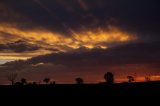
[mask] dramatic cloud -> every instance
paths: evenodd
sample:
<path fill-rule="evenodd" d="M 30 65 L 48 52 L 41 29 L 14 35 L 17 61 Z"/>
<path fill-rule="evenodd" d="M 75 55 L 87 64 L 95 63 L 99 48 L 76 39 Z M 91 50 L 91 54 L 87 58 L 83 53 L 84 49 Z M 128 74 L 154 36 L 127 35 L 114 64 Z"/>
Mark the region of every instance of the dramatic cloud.
<path fill-rule="evenodd" d="M 0 63 L 21 59 L 30 59 L 26 61 L 7 62 L 9 63 L 2 65 L 0 69 L 2 73 L 7 72 L 7 70 L 15 69 L 19 66 L 25 66 L 22 68 L 17 68 L 23 73 L 22 76 L 28 72 L 27 76 L 38 76 L 37 79 L 48 73 L 54 73 L 53 77 L 63 77 L 66 75 L 71 75 L 70 78 L 79 75 L 87 77 L 88 74 L 101 75 L 105 71 L 98 71 L 101 70 L 110 70 L 114 72 L 130 72 L 127 70 L 136 70 L 136 72 L 149 73 L 158 73 L 159 66 L 160 34 L 160 4 L 159 0 L 131 0 L 133 1 L 125 0 L 0 0 L 0 14 L 1 12 L 0 21 Z M 99 77 L 90 75 L 88 79 L 100 79 Z M 122 64 L 126 69 L 121 67 Z M 139 66 L 139 70 L 135 68 Z M 118 69 L 121 71 L 114 71 Z M 42 71 L 46 69 L 48 71 Z"/>
<path fill-rule="evenodd" d="M 142 1 L 136 0 L 132 1 L 124 0 L 121 1 L 117 0 L 91 0 L 93 1 L 87 0 L 71 0 L 67 1 L 63 0 L 22 0 L 24 1 L 19 0 L 13 1 L 15 0 L 2 0 L 1 3 L 2 13 L 5 15 L 2 15 L 0 20 L 3 22 L 11 22 L 8 20 L 12 20 L 12 22 L 17 23 L 18 23 L 18 26 L 24 29 L 31 29 L 36 26 L 47 27 L 45 28 L 63 33 L 64 33 L 68 32 L 69 28 L 76 30 L 78 30 L 84 27 L 88 29 L 89 28 L 94 28 L 106 26 L 108 23 L 113 24 L 115 24 L 126 29 L 131 31 L 135 31 L 142 34 L 143 38 L 145 36 L 149 36 L 154 33 L 154 36 L 158 37 L 159 31 L 158 29 L 160 21 L 159 20 L 160 16 L 159 11 L 160 9 L 159 4 L 160 4 L 158 0 L 151 0 L 153 1 L 148 0 Z"/>
<path fill-rule="evenodd" d="M 89 48 L 95 48 L 99 47 L 103 48 L 107 48 L 113 45 L 123 42 L 128 42 L 133 40 L 146 41 L 159 41 L 159 29 L 160 25 L 159 16 L 160 18 L 158 2 L 157 0 L 152 1 L 148 0 L 144 2 L 136 0 L 132 1 L 124 0 L 120 1 L 116 0 L 111 1 L 111 0 L 74 0 L 64 1 L 66 0 L 22 0 L 2 0 L 0 3 L 0 9 L 1 13 L 0 22 L 0 39 L 2 44 L 12 43 L 21 40 L 25 41 L 49 50 L 53 49 L 59 51 L 67 51 L 78 48 L 82 46 Z"/>
<path fill-rule="evenodd" d="M 48 31 L 44 29 L 37 29 L 28 31 L 24 30 L 21 30 L 15 27 L 13 27 L 9 25 L 1 25 L 0 27 L 0 31 L 3 32 L 7 33 L 18 38 L 20 38 L 26 40 L 31 43 L 40 45 L 42 47 L 47 48 L 49 49 L 54 47 L 55 48 L 59 50 L 65 51 L 69 51 L 64 47 L 67 47 L 71 49 L 76 49 L 82 46 L 88 47 L 89 48 L 93 48 L 98 46 L 103 48 L 107 48 L 107 45 L 103 45 L 104 43 L 109 44 L 114 43 L 129 42 L 130 40 L 134 40 L 136 39 L 136 35 L 132 34 L 130 34 L 115 27 L 113 27 L 111 26 L 105 29 L 86 30 L 84 31 L 78 32 L 74 32 L 74 30 L 70 36 L 71 37 L 66 37 L 66 36 L 61 34 Z M 8 42 L 8 41 L 6 38 L 6 42 Z M 5 40 L 2 41 L 5 42 Z"/>
<path fill-rule="evenodd" d="M 103 66 L 103 65 L 107 67 L 108 65 L 131 64 L 143 64 L 158 63 L 160 62 L 159 59 L 160 53 L 159 49 L 160 43 L 158 42 L 154 43 L 136 43 L 125 45 L 119 46 L 121 47 L 116 47 L 104 50 L 98 48 L 96 49 L 91 50 L 86 48 L 85 47 L 83 51 L 82 48 L 80 51 L 76 50 L 71 52 L 65 53 L 55 53 L 47 55 L 35 57 L 31 59 L 30 59 L 25 63 L 29 64 L 28 63 L 32 65 L 42 63 L 50 63 L 72 67 L 83 67 L 96 65 L 99 66 Z M 16 61 L 15 63 L 17 64 Z M 12 65 L 12 62 L 11 63 Z M 13 63 L 14 65 L 14 62 Z"/>
<path fill-rule="evenodd" d="M 77 76 L 81 76 L 85 78 L 90 82 L 94 82 L 99 81 L 103 79 L 102 77 L 105 72 L 110 71 L 114 73 L 115 73 L 117 78 L 121 78 L 127 75 L 134 75 L 134 73 L 136 73 L 140 76 L 151 75 L 155 75 L 159 74 L 160 56 L 160 48 L 159 50 L 160 42 L 155 42 L 157 43 L 135 43 L 107 49 L 106 50 L 96 49 L 92 50 L 85 48 L 83 49 L 65 53 L 55 53 L 47 55 L 35 57 L 26 61 L 22 61 L 10 62 L 4 65 L 3 66 L 2 64 L 0 69 L 3 73 L 5 69 L 7 73 L 10 69 L 15 69 L 14 71 L 18 70 L 16 71 L 22 76 L 26 76 L 27 78 L 34 79 L 41 79 L 46 76 L 48 76 L 56 79 L 60 81 L 61 82 L 73 82 L 73 78 Z M 32 78 L 28 76 L 30 76 L 31 74 Z"/>
<path fill-rule="evenodd" d="M 136 43 L 125 45 L 124 45 L 117 47 L 110 48 L 105 50 L 100 49 L 86 50 L 88 49 L 81 51 L 83 50 L 81 50 L 77 52 L 77 50 L 72 52 L 65 53 L 51 54 L 44 56 L 36 57 L 29 60 L 31 63 L 32 65 L 32 61 L 34 63 L 41 63 L 39 62 L 46 63 L 50 63 L 67 65 L 76 67 L 83 63 L 82 66 L 86 66 L 101 65 L 105 65 L 105 66 L 109 65 L 128 64 L 134 64 L 138 63 L 143 64 L 143 63 L 147 64 L 152 63 L 159 63 L 160 49 L 159 51 L 160 43 L 158 42 L 155 42 L 151 43 Z"/>
<path fill-rule="evenodd" d="M 11 50 L 15 52 L 21 53 L 19 52 L 33 51 L 37 50 L 40 48 L 37 46 L 28 44 L 24 41 L 17 41 L 13 43 L 4 44 L 6 45 L 0 44 L 0 51 Z"/>

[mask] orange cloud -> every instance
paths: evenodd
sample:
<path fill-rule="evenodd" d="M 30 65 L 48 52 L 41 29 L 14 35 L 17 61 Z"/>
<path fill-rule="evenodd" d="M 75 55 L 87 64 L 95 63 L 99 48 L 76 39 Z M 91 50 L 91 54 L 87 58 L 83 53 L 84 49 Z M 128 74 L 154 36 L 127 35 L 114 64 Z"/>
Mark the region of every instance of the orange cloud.
<path fill-rule="evenodd" d="M 40 55 L 43 55 L 51 53 L 50 51 L 44 50 L 36 50 L 38 51 L 31 52 L 17 53 L 13 53 L 10 51 L 2 53 L 4 52 L 1 52 L 0 55 L 0 59 L 5 60 L 19 60 L 20 59 L 25 60 L 30 58 L 33 57 Z"/>
<path fill-rule="evenodd" d="M 94 48 L 95 46 L 99 46 L 103 48 L 107 48 L 109 46 L 105 45 L 101 45 L 101 43 L 108 43 L 121 42 L 125 42 L 136 39 L 136 36 L 132 34 L 130 34 L 126 32 L 122 31 L 115 27 L 109 27 L 109 28 L 105 30 L 99 29 L 95 31 L 83 31 L 78 34 L 77 34 L 73 37 L 78 41 L 82 43 L 85 47 Z"/>
<path fill-rule="evenodd" d="M 43 28 L 39 28 L 31 30 L 22 30 L 14 26 L 6 24 L 0 24 L 0 32 L 2 32 L 9 34 L 11 35 L 9 36 L 13 36 L 14 39 L 10 39 L 6 38 L 6 40 L 4 35 L 2 38 L 2 34 L 4 33 L 1 33 L 0 37 L 1 43 L 6 44 L 4 43 L 13 42 L 20 39 L 24 40 L 30 43 L 31 44 L 38 45 L 43 48 L 46 49 L 52 49 L 54 48 L 59 50 L 60 51 L 66 51 L 70 50 L 68 48 L 72 49 L 76 49 L 83 46 L 87 48 L 91 49 L 99 47 L 100 48 L 105 49 L 109 47 L 109 45 L 105 45 L 109 43 L 113 43 L 127 42 L 136 39 L 135 35 L 131 34 L 130 34 L 115 27 L 109 27 L 105 29 L 87 30 L 76 32 L 73 31 L 72 35 L 68 36 L 63 35 L 57 32 L 53 32 L 45 29 Z M 44 51 L 47 53 L 50 51 Z"/>

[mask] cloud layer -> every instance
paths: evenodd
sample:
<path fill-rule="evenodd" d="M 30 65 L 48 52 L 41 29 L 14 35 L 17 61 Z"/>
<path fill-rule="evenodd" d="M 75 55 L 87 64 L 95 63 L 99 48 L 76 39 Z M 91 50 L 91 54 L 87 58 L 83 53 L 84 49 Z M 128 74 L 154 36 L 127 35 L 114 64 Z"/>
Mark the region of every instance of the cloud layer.
<path fill-rule="evenodd" d="M 7 72 L 9 73 L 11 69 L 16 69 L 11 72 L 13 72 L 17 71 L 18 74 L 19 72 L 19 77 L 25 77 L 29 79 L 30 80 L 36 80 L 41 79 L 47 76 L 52 78 L 60 82 L 61 83 L 69 83 L 74 82 L 74 78 L 79 76 L 85 78 L 87 83 L 88 82 L 95 82 L 102 81 L 104 73 L 109 71 L 113 72 L 116 76 L 117 79 L 123 78 L 123 81 L 126 77 L 124 76 L 130 75 L 134 75 L 136 72 L 139 77 L 143 76 L 152 75 L 159 75 L 160 63 L 159 57 L 160 55 L 159 47 L 160 43 L 156 42 L 157 43 L 136 43 L 125 45 L 123 45 L 119 47 L 114 47 L 106 50 L 98 49 L 99 48 L 92 50 L 86 48 L 82 48 L 78 52 L 78 50 L 70 52 L 64 53 L 54 53 L 52 54 L 35 57 L 26 61 L 22 61 L 10 62 L 1 66 L 0 71 L 1 69 L 1 75 L 7 74 Z M 2 81 L 3 77 L 1 80 Z"/>
<path fill-rule="evenodd" d="M 0 7 L 0 61 L 23 59 L 30 59 L 26 61 L 22 61 L 10 62 L 0 66 L 1 76 L 13 69 L 21 70 L 21 76 L 26 76 L 35 79 L 39 79 L 44 75 L 48 76 L 52 75 L 56 78 L 62 78 L 61 81 L 63 80 L 70 81 L 73 76 L 81 75 L 91 81 L 94 79 L 100 80 L 100 74 L 102 77 L 106 70 L 112 71 L 118 74 L 125 73 L 134 73 L 129 70 L 135 70 L 135 72 L 143 74 L 159 74 L 159 70 L 160 40 L 160 4 L 159 0 L 134 0 L 130 1 L 126 0 L 57 0 L 0 0 Z M 68 78 L 64 76 L 68 74 Z"/>
<path fill-rule="evenodd" d="M 6 45 L 1 44 L 0 47 L 0 51 L 11 50 L 11 51 L 21 53 L 21 52 L 32 51 L 38 50 L 40 48 L 38 46 L 34 46 L 29 44 L 24 41 L 17 41 L 13 43 L 4 44 Z"/>
<path fill-rule="evenodd" d="M 122 43 L 131 41 L 136 39 L 136 35 L 127 33 L 126 31 L 123 31 L 115 27 L 110 26 L 104 30 L 104 29 L 87 30 L 84 30 L 80 32 L 76 32 L 72 31 L 72 34 L 68 37 L 59 33 L 55 32 L 52 32 L 41 28 L 37 29 L 29 30 L 21 30 L 16 27 L 9 25 L 1 25 L 0 27 L 1 35 L 2 33 L 1 39 L 3 39 L 2 43 L 4 44 L 8 44 L 13 46 L 17 45 L 15 46 L 19 45 L 14 43 L 15 42 L 19 42 L 17 41 L 22 40 L 30 44 L 32 44 L 32 46 L 37 45 L 41 48 L 48 50 L 54 49 L 52 50 L 55 50 L 56 49 L 60 51 L 68 51 L 73 49 L 77 49 L 83 46 L 91 49 L 94 48 L 98 47 L 103 48 L 109 48 L 107 47 L 111 44 L 113 45 L 117 43 Z M 7 37 L 6 36 L 8 36 L 9 40 L 8 39 L 4 39 Z M 30 48 L 28 44 L 24 46 L 28 46 L 28 48 Z M 20 45 L 23 46 L 25 45 L 21 43 Z M 27 49 L 27 47 L 24 47 L 24 49 Z M 11 43 L 6 43 L 9 42 Z M 8 49 L 10 48 L 9 46 Z"/>
<path fill-rule="evenodd" d="M 159 41 L 159 28 L 160 23 L 159 18 L 160 16 L 159 11 L 160 9 L 158 0 L 145 0 L 145 3 L 141 1 L 137 0 L 133 1 L 121 0 L 123 1 L 113 0 L 114 1 L 108 0 L 71 0 L 67 1 L 63 0 L 22 0 L 24 1 L 18 0 L 19 1 L 11 0 L 2 0 L 0 3 L 0 9 L 1 13 L 0 22 L 0 39 L 2 44 L 13 43 L 20 40 L 28 42 L 33 45 L 37 45 L 50 51 L 51 49 L 61 51 L 67 51 L 72 49 L 76 49 L 82 46 L 90 48 L 97 48 L 95 47 L 107 48 L 111 45 L 127 41 L 135 40 L 144 41 Z"/>

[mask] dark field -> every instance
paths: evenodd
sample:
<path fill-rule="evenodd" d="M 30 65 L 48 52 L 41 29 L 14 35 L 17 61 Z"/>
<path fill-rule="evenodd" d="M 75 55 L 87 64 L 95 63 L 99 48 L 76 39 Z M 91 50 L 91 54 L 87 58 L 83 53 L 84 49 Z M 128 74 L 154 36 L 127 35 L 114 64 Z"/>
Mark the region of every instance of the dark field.
<path fill-rule="evenodd" d="M 53 97 L 66 97 L 70 96 L 74 97 L 78 97 L 82 96 L 87 97 L 117 97 L 126 96 L 124 97 L 133 96 L 139 96 L 137 97 L 143 96 L 148 97 L 146 96 L 160 97 L 160 82 L 156 81 L 157 82 L 149 82 L 131 83 L 125 83 L 109 85 L 105 84 L 84 84 L 80 85 L 76 84 L 64 85 L 55 84 L 57 85 L 23 85 L 5 86 L 0 86 L 0 92 L 1 96 L 10 97 L 22 97 L 26 96 L 31 97 L 44 97 L 48 96 Z"/>

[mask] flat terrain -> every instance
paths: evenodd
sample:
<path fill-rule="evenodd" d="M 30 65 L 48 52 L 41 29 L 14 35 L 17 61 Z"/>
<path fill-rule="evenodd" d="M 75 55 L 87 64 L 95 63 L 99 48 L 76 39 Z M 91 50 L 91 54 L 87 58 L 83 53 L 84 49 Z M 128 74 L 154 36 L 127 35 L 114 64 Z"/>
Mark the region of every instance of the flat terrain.
<path fill-rule="evenodd" d="M 61 84 L 51 85 L 23 85 L 5 86 L 1 85 L 0 88 L 0 92 L 1 96 L 14 97 L 22 97 L 26 96 L 35 97 L 43 97 L 47 96 L 56 97 L 64 97 L 71 96 L 76 97 L 80 96 L 89 97 L 111 97 L 132 96 L 159 96 L 160 98 L 160 82 L 156 81 L 154 82 L 149 82 L 131 83 L 125 83 L 109 85 L 107 84 L 84 84 L 80 85 L 72 84 L 65 85 Z"/>

